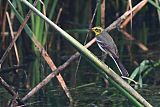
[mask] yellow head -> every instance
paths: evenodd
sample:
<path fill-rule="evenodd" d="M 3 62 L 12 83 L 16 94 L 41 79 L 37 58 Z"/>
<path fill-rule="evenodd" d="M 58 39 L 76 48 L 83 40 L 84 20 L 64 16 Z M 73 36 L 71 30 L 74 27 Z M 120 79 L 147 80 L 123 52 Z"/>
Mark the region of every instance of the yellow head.
<path fill-rule="evenodd" d="M 101 27 L 93 27 L 92 30 L 95 34 L 97 36 L 103 32 L 101 31 L 105 30 Z"/>

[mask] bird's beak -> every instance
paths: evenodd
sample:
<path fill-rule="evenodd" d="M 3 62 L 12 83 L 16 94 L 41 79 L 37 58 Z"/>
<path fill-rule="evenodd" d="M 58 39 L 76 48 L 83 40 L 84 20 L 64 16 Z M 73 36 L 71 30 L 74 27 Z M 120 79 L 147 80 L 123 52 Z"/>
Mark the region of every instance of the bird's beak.
<path fill-rule="evenodd" d="M 93 31 L 93 28 L 89 28 L 88 30 Z"/>
<path fill-rule="evenodd" d="M 91 28 L 91 31 L 94 32 L 96 30 L 93 28 Z"/>
<path fill-rule="evenodd" d="M 89 28 L 89 30 L 88 28 L 89 32 L 94 32 L 94 28 Z"/>

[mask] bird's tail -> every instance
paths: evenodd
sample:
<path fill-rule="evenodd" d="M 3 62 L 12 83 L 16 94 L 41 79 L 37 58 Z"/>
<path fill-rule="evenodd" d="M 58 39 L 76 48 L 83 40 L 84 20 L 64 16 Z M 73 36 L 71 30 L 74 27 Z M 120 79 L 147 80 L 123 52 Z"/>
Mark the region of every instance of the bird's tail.
<path fill-rule="evenodd" d="M 118 68 L 122 76 L 128 77 L 129 76 L 128 72 L 121 62 L 118 58 L 113 58 L 113 56 L 111 56 Z"/>

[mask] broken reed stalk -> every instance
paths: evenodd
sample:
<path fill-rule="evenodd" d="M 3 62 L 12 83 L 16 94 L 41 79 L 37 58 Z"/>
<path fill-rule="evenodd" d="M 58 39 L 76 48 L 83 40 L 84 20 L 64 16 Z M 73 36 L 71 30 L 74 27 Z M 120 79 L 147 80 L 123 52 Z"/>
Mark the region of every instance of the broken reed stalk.
<path fill-rule="evenodd" d="M 2 79 L 4 78 L 0 77 L 0 85 L 8 91 L 8 93 L 12 95 L 12 99 L 10 101 L 8 105 L 10 106 L 8 107 L 14 107 L 17 105 L 25 105 L 24 104 L 21 100 L 20 98 L 19 100 L 19 96 L 18 93 L 16 93 L 12 87 L 4 80 Z M 14 104 L 15 106 L 13 106 Z M 24 107 L 25 107 L 26 106 L 24 106 Z"/>
<path fill-rule="evenodd" d="M 107 78 L 105 74 L 107 73 L 109 79 L 116 83 L 122 88 L 123 88 L 129 93 L 127 94 L 129 95 L 126 94 L 124 94 L 128 97 L 130 96 L 127 96 L 130 95 L 131 95 L 135 97 L 136 99 L 137 100 L 142 104 L 147 107 L 152 107 L 152 105 L 147 102 L 142 96 L 129 85 L 118 75 L 110 68 L 105 64 L 100 61 L 97 57 L 81 44 L 66 32 L 55 24 L 34 7 L 27 1 L 25 0 L 20 0 L 31 9 L 39 16 L 43 19 L 49 24 L 50 24 L 50 26 L 57 30 L 61 35 L 75 47 L 85 58 L 91 62 L 94 66 L 95 67 L 98 69 L 99 69 L 100 73 L 102 73 L 105 78 Z M 120 91 L 121 89 L 117 87 Z"/>
<path fill-rule="evenodd" d="M 3 86 L 9 93 L 10 94 L 13 96 L 18 96 L 18 94 L 13 90 L 11 86 L 6 83 L 8 82 L 4 82 L 6 81 L 1 77 L 0 78 L 0 82 L 1 86 Z"/>

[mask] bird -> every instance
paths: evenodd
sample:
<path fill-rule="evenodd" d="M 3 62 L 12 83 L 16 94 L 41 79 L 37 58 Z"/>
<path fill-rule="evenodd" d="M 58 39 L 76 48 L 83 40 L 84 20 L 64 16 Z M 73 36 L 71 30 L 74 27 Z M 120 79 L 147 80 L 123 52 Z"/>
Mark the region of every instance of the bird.
<path fill-rule="evenodd" d="M 96 41 L 99 47 L 102 51 L 103 52 L 106 54 L 108 54 L 114 61 L 118 69 L 123 77 L 127 77 L 129 76 L 128 72 L 121 62 L 119 58 L 119 55 L 117 47 L 114 41 L 111 36 L 110 36 L 108 32 L 106 32 L 103 28 L 98 26 L 99 27 L 93 27 L 91 30 L 95 33 Z"/>

